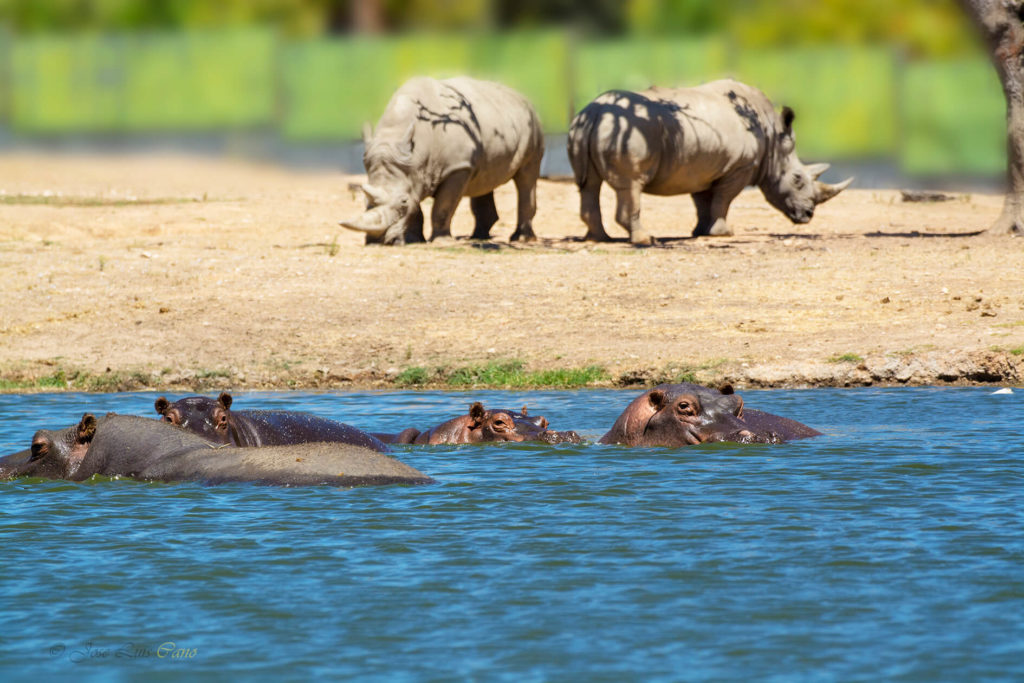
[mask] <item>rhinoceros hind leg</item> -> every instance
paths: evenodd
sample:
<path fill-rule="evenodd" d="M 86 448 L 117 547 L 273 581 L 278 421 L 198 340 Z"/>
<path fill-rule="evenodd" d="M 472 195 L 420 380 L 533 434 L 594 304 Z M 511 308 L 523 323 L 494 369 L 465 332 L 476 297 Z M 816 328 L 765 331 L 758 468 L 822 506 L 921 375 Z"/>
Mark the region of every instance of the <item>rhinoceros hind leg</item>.
<path fill-rule="evenodd" d="M 490 238 L 490 231 L 493 226 L 498 220 L 498 216 L 495 205 L 493 191 L 488 194 L 470 198 L 470 206 L 475 219 L 475 226 L 471 239 L 478 240 L 486 240 Z"/>
<path fill-rule="evenodd" d="M 580 215 L 588 230 L 585 239 L 591 241 L 605 242 L 611 241 L 603 226 L 599 197 L 602 181 L 595 168 L 591 168 L 586 177 L 586 183 L 580 188 L 581 204 Z"/>
<path fill-rule="evenodd" d="M 444 179 L 434 194 L 434 201 L 431 213 L 431 223 L 432 229 L 431 242 L 440 239 L 451 239 L 451 222 L 456 208 L 463 195 L 470 176 L 470 169 L 464 169 L 451 174 Z"/>
<path fill-rule="evenodd" d="M 535 160 L 519 170 L 513 178 L 517 191 L 517 224 L 516 229 L 510 237 L 510 241 L 521 239 L 525 242 L 531 242 L 537 239 L 532 226 L 532 221 L 536 213 L 537 206 L 536 199 L 536 187 L 539 176 L 541 156 L 538 156 Z"/>
<path fill-rule="evenodd" d="M 640 202 L 642 187 L 640 183 L 634 181 L 629 187 L 616 191 L 617 197 L 616 222 L 629 231 L 631 244 L 641 246 L 654 244 L 654 239 L 643 227 L 640 221 Z"/>

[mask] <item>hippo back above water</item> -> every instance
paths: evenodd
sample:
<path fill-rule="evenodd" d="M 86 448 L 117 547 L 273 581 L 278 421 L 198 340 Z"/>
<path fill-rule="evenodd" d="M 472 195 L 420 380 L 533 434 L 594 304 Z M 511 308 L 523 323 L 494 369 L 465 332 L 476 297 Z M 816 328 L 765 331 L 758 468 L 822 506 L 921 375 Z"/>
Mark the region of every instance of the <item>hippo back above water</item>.
<path fill-rule="evenodd" d="M 817 430 L 793 420 L 761 411 L 745 408 L 743 399 L 728 385 L 719 390 L 688 383 L 660 385 L 646 392 L 632 401 L 618 418 L 610 430 L 601 439 L 599 443 L 635 446 L 653 446 L 676 447 L 723 441 L 746 443 L 777 443 L 821 435 Z"/>
<path fill-rule="evenodd" d="M 86 413 L 77 425 L 61 430 L 38 430 L 33 437 L 30 449 L 0 458 L 0 479 L 24 476 L 82 481 L 98 475 L 153 481 L 200 481 L 205 483 L 246 482 L 289 486 L 309 485 L 358 486 L 388 484 L 425 484 L 434 481 L 419 471 L 380 453 L 358 446 L 342 443 L 311 443 L 255 448 L 219 448 L 219 444 L 177 426 L 148 418 L 110 414 L 100 419 Z"/>
<path fill-rule="evenodd" d="M 167 422 L 177 425 L 218 443 L 243 447 L 255 447 L 317 442 L 349 443 L 381 452 L 388 452 L 387 446 L 374 436 L 350 425 L 302 412 L 259 410 L 232 411 L 233 397 L 228 393 L 223 391 L 216 400 L 202 396 L 186 397 L 172 403 L 162 396 L 155 401 L 156 412 Z"/>
<path fill-rule="evenodd" d="M 732 234 L 725 220 L 732 200 L 748 185 L 759 186 L 767 201 L 795 223 L 807 223 L 813 215 L 815 206 L 837 195 L 851 180 L 831 186 L 816 179 L 829 167 L 825 164 L 805 166 L 796 155 L 792 110 L 785 106 L 780 115 L 760 90 L 732 80 L 720 80 L 692 88 L 653 88 L 640 92 L 612 91 L 602 94 L 580 111 L 571 123 L 568 142 L 569 156 L 581 195 L 581 217 L 587 226 L 588 240 L 607 241 L 599 201 L 601 184 L 607 181 L 617 194 L 616 222 L 629 231 L 633 244 L 651 244 L 653 239 L 640 222 L 641 193 L 660 195 L 692 194 L 698 218 L 693 236 Z"/>

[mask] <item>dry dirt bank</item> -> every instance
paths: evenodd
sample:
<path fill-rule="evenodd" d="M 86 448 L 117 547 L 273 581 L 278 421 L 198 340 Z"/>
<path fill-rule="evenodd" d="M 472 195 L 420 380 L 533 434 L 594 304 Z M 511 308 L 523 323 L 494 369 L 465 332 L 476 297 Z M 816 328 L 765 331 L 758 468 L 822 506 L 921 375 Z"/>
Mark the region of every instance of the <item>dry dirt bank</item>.
<path fill-rule="evenodd" d="M 0 377 L 14 390 L 35 383 L 111 388 L 210 389 L 392 386 L 406 367 L 459 367 L 515 358 L 532 370 L 602 365 L 612 386 L 692 376 L 706 382 L 730 381 L 740 386 L 984 383 L 1020 384 L 1024 375 L 1024 240 L 974 235 L 996 217 L 1002 198 L 969 194 L 945 203 L 903 203 L 897 191 L 850 190 L 823 206 L 809 226 L 793 226 L 751 189 L 735 201 L 730 217 L 735 237 L 687 239 L 695 217 L 689 197 L 644 197 L 642 218 L 663 245 L 639 250 L 624 242 L 596 245 L 579 241 L 578 195 L 572 183 L 541 181 L 536 226 L 539 244 L 507 245 L 515 221 L 513 188 L 498 191 L 499 223 L 492 243 L 365 248 L 360 235 L 338 228 L 337 220 L 360 211 L 360 201 L 347 190 L 353 177 L 327 171 L 306 172 L 238 162 L 180 157 L 99 157 L 11 154 L 0 157 Z M 468 236 L 472 220 L 465 202 L 455 217 L 454 235 Z M 609 193 L 603 203 L 609 234 L 622 237 Z"/>

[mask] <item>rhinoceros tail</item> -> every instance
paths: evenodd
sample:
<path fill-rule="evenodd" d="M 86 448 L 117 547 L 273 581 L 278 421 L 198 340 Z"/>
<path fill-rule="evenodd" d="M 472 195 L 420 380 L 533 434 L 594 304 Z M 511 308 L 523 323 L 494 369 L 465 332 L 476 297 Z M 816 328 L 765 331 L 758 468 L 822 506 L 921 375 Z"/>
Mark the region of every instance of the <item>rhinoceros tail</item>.
<path fill-rule="evenodd" d="M 575 116 L 571 123 L 568 138 L 568 154 L 577 186 L 581 188 L 586 184 L 588 172 L 592 164 L 591 159 L 591 148 L 595 119 L 589 112 L 589 106 L 585 108 Z"/>

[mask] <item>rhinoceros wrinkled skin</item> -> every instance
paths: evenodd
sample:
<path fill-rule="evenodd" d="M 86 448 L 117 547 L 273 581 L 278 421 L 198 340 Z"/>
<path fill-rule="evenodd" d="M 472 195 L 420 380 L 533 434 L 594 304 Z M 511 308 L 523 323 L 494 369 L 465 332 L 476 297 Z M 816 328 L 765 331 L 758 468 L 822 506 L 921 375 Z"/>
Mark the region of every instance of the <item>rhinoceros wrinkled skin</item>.
<path fill-rule="evenodd" d="M 535 110 L 524 96 L 501 84 L 461 77 L 441 81 L 420 76 L 405 83 L 393 95 L 375 130 L 364 129 L 364 164 L 369 179 L 361 188 L 367 199 L 367 210 L 359 217 L 340 222 L 343 227 L 365 232 L 367 241 L 395 245 L 424 241 L 421 201 L 427 197 L 435 198 L 431 212 L 432 240 L 451 237 L 451 219 L 462 196 L 469 196 L 475 220 L 473 239 L 487 239 L 498 217 L 492 190 L 512 179 L 515 183 L 518 197 L 517 227 L 510 239 L 535 240 L 532 223 L 536 210 L 536 187 L 543 155 L 543 134 Z"/>
<path fill-rule="evenodd" d="M 631 243 L 643 245 L 655 242 L 639 220 L 641 193 L 660 195 L 692 194 L 698 220 L 693 236 L 733 234 L 725 219 L 731 202 L 748 185 L 757 185 L 769 203 L 797 224 L 811 221 L 816 205 L 828 200 L 847 187 L 852 179 L 832 186 L 817 180 L 828 164 L 803 165 L 797 157 L 792 126 L 795 114 L 786 106 L 779 115 L 767 97 L 756 88 L 731 80 L 720 80 L 692 88 L 673 89 L 656 87 L 641 92 L 609 91 L 597 97 L 577 114 L 571 123 L 568 144 L 569 157 L 581 195 L 581 216 L 588 229 L 586 240 L 609 241 L 601 219 L 599 195 L 602 182 L 608 182 L 617 194 L 616 221 L 630 233 Z"/>

